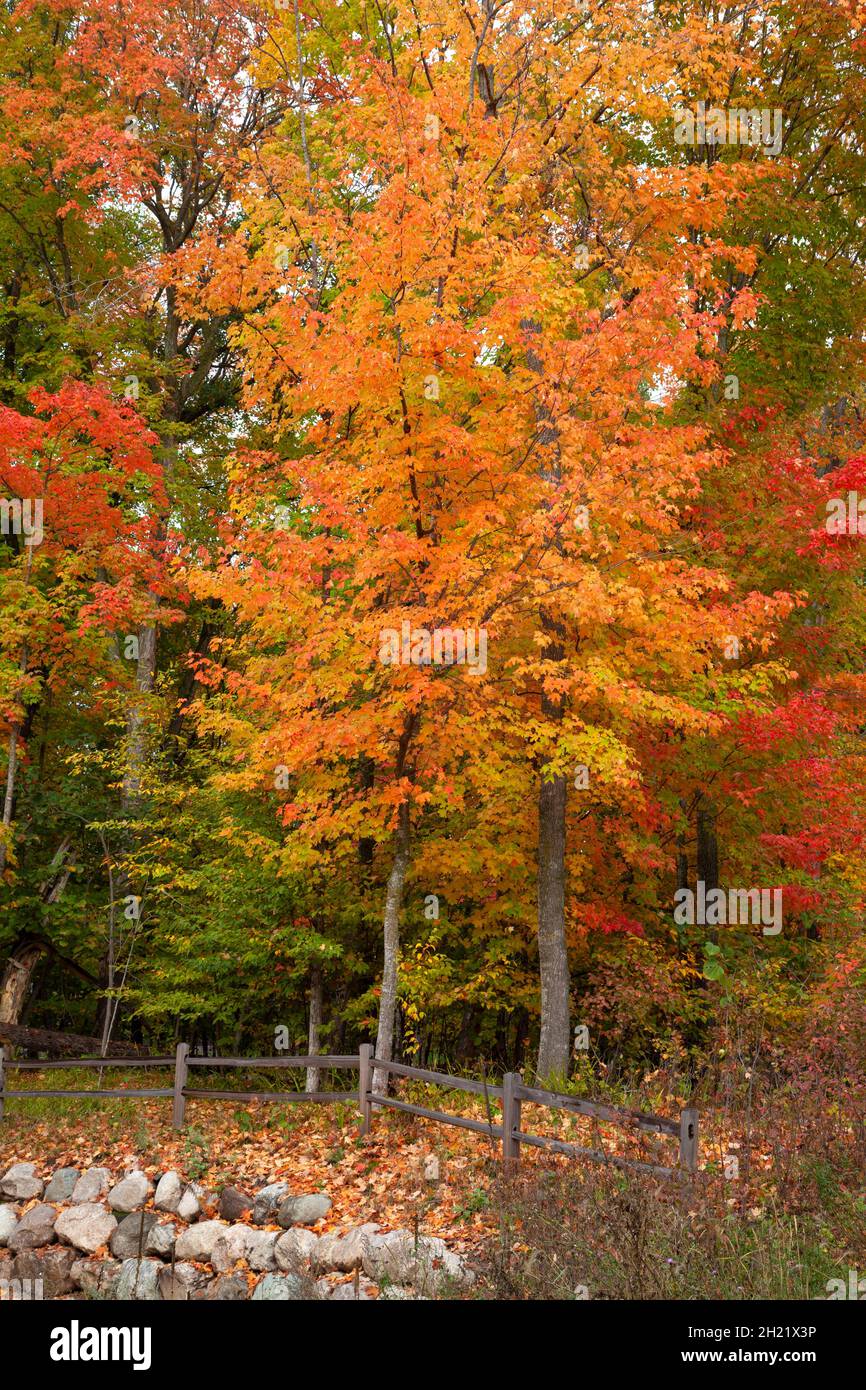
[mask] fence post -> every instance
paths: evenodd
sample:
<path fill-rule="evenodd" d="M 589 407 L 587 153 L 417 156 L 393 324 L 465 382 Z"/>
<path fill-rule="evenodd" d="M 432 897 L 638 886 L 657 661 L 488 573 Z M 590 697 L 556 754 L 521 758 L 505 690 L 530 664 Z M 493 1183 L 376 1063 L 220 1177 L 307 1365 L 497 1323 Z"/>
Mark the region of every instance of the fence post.
<path fill-rule="evenodd" d="M 5 1088 L 4 1073 L 4 1064 L 5 1054 L 4 1047 L 0 1044 L 0 1120 L 3 1120 L 4 1110 L 4 1092 Z"/>
<path fill-rule="evenodd" d="M 687 1171 L 693 1173 L 697 1170 L 698 1148 L 698 1109 L 690 1107 L 682 1110 L 680 1120 L 680 1165 Z"/>
<path fill-rule="evenodd" d="M 503 1159 L 506 1165 L 510 1167 L 518 1165 L 520 1156 L 520 1141 L 514 1138 L 513 1131 L 520 1129 L 521 1117 L 521 1101 L 516 1094 L 516 1088 L 522 1081 L 520 1074 L 508 1072 L 503 1076 L 503 1109 L 502 1113 L 503 1143 Z"/>
<path fill-rule="evenodd" d="M 184 1124 L 186 1099 L 183 1094 L 183 1089 L 186 1085 L 188 1072 L 187 1059 L 189 1052 L 189 1046 L 185 1043 L 178 1043 L 176 1050 L 173 1107 L 173 1127 L 180 1130 Z"/>
<path fill-rule="evenodd" d="M 372 1073 L 371 1063 L 374 1052 L 373 1046 L 368 1043 L 360 1044 L 359 1053 L 359 1106 L 361 1117 L 360 1134 L 365 1135 L 369 1133 L 371 1122 L 371 1095 Z"/>

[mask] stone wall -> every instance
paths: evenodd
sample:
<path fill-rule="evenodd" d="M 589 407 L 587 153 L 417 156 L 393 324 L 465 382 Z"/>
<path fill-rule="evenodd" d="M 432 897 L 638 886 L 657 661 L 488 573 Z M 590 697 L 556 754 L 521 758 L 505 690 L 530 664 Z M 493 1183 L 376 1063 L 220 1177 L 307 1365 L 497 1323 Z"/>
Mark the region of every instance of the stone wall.
<path fill-rule="evenodd" d="M 435 1298 L 459 1295 L 474 1279 L 464 1260 L 438 1239 L 401 1231 L 384 1232 L 374 1223 L 342 1230 L 320 1230 L 333 1204 L 325 1193 L 294 1194 L 288 1182 L 264 1183 L 252 1192 L 230 1186 L 215 1194 L 169 1170 L 154 1181 L 138 1168 L 116 1176 L 106 1168 L 63 1168 L 41 1177 L 34 1162 L 15 1163 L 0 1179 L 0 1297 L 15 1297 L 18 1289 L 40 1288 L 45 1299 L 172 1300 L 350 1300 Z"/>

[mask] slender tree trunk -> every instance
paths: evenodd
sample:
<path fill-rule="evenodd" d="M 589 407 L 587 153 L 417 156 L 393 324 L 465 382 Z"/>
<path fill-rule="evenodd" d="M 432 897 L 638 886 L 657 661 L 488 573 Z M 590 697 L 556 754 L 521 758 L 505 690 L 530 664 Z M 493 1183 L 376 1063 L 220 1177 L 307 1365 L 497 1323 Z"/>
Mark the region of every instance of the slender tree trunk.
<path fill-rule="evenodd" d="M 571 1048 L 570 1021 L 570 981 L 565 933 L 565 851 L 566 829 L 566 778 L 559 776 L 542 782 L 539 796 L 538 872 L 538 921 L 537 925 L 541 994 L 541 1025 L 537 1071 L 541 1080 L 567 1075 Z"/>
<path fill-rule="evenodd" d="M 527 1040 L 529 1020 L 528 1014 L 525 1008 L 518 1009 L 515 1033 L 513 1060 L 510 1069 L 516 1072 L 520 1068 L 523 1058 Z"/>
<path fill-rule="evenodd" d="M 717 809 L 710 799 L 702 795 L 698 804 L 696 823 L 697 829 L 697 881 L 704 880 L 706 893 L 719 887 L 718 858 L 718 848 L 716 830 L 716 821 Z M 717 944 L 720 929 L 715 925 L 708 925 L 707 932 L 709 940 Z"/>
<path fill-rule="evenodd" d="M 688 870 L 688 857 L 686 833 L 685 829 L 677 834 L 676 881 L 677 889 L 687 889 L 689 885 Z M 680 808 L 685 813 L 687 809 L 685 799 L 680 799 Z"/>
<path fill-rule="evenodd" d="M 100 980 L 100 988 L 105 991 L 104 997 L 105 1003 L 102 1022 L 102 1040 L 101 1055 L 106 1056 L 114 1017 L 113 1002 L 113 993 L 115 982 L 115 938 L 113 917 L 114 913 L 114 905 L 112 901 L 111 910 L 112 920 L 109 931 L 109 940 L 108 949 L 102 963 L 102 972 Z"/>
<path fill-rule="evenodd" d="M 127 737 L 127 763 L 123 785 L 123 810 L 125 814 L 134 813 L 141 797 L 141 785 L 148 759 L 148 741 L 146 699 L 137 698 L 151 694 L 155 688 L 156 672 L 156 626 L 149 625 L 138 630 L 138 653 L 136 673 L 136 696 L 131 700 L 127 715 L 126 727 Z"/>
<path fill-rule="evenodd" d="M 388 881 L 383 926 L 384 956 L 378 1027 L 375 1050 L 376 1056 L 385 1061 L 392 1060 L 397 1001 L 397 989 L 399 946 L 399 921 L 409 860 L 409 803 L 405 802 L 399 807 L 397 828 L 394 843 L 394 856 Z M 383 1094 L 387 1091 L 388 1073 L 380 1068 L 374 1070 L 373 1089 Z"/>
<path fill-rule="evenodd" d="M 148 701 L 156 686 L 157 627 L 151 624 L 138 629 L 138 653 L 136 665 L 136 689 L 128 707 L 126 719 L 126 762 L 121 792 L 121 809 L 124 820 L 135 819 L 143 802 L 142 784 L 146 781 L 146 770 L 151 755 Z M 136 890 L 124 870 L 119 875 L 116 889 L 112 882 L 110 907 L 111 923 L 106 948 L 100 963 L 99 986 L 101 992 L 97 1009 L 96 1030 L 107 1044 L 120 1016 L 121 1000 L 110 995 L 116 984 L 116 950 L 115 911 L 116 903 Z M 123 849 L 127 851 L 132 847 L 133 836 L 127 833 Z"/>
<path fill-rule="evenodd" d="M 10 729 L 7 760 L 7 774 L 2 815 L 3 836 L 0 840 L 0 874 L 4 871 L 6 866 L 8 838 L 11 832 L 11 826 L 14 802 L 17 762 L 18 725 L 13 723 Z"/>
<path fill-rule="evenodd" d="M 320 1047 L 320 1032 L 323 1016 L 323 986 L 321 968 L 315 964 L 311 967 L 310 980 L 310 995 L 308 1041 L 308 1055 L 318 1055 Z M 307 1067 L 305 1092 L 313 1093 L 319 1090 L 321 1073 L 319 1067 Z"/>
<path fill-rule="evenodd" d="M 465 1063 L 473 1053 L 473 1039 L 474 1025 L 473 1007 L 470 1003 L 464 1002 L 460 1026 L 455 1048 L 455 1055 L 458 1062 Z"/>
<path fill-rule="evenodd" d="M 0 835 L 0 873 L 4 872 L 6 867 L 8 845 L 11 838 L 11 827 L 15 801 L 15 794 L 18 754 L 18 740 L 22 725 L 18 720 L 13 720 L 10 729 L 8 748 L 7 776 L 2 815 L 2 835 Z M 19 664 L 19 672 L 23 680 L 27 673 L 29 648 L 26 640 L 23 644 Z M 24 582 L 25 588 L 29 588 L 33 559 L 33 545 L 27 546 L 27 559 Z"/>
<path fill-rule="evenodd" d="M 716 820 L 717 810 L 714 804 L 707 797 L 702 796 L 698 806 L 697 817 L 697 878 L 705 883 L 707 892 L 719 887 L 718 858 L 718 848 L 716 830 Z"/>
<path fill-rule="evenodd" d="M 538 795 L 537 934 L 539 956 L 541 1023 L 537 1072 L 540 1079 L 567 1075 L 571 1053 L 570 1016 L 570 981 L 565 933 L 565 870 L 567 782 L 563 774 L 541 782 Z M 556 490 L 562 479 L 559 431 L 547 406 L 540 400 L 535 409 L 539 426 L 540 476 Z M 565 664 L 564 628 L 555 615 L 542 607 L 539 617 L 542 629 L 549 637 L 544 653 L 547 662 Z M 565 711 L 564 697 L 542 694 L 541 715 L 555 727 L 561 725 Z M 543 377 L 543 362 L 532 346 L 525 352 L 528 367 Z M 523 320 L 522 328 L 539 335 L 542 325 L 532 320 Z M 561 550 L 561 542 L 554 538 L 554 549 Z"/>

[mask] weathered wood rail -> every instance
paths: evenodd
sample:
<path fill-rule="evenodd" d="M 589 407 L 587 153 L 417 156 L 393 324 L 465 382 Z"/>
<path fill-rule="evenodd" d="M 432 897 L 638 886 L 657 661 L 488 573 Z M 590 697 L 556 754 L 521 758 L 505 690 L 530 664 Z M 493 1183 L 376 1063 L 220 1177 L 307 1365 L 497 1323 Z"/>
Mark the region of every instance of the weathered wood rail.
<path fill-rule="evenodd" d="M 285 1104 L 351 1102 L 358 1104 L 363 1135 L 370 1131 L 374 1109 L 389 1108 L 446 1125 L 471 1130 L 501 1144 L 503 1161 L 512 1165 L 518 1163 L 522 1144 L 567 1156 L 668 1177 L 692 1175 L 698 1167 L 698 1111 L 690 1106 L 674 1119 L 527 1086 L 519 1073 L 506 1073 L 500 1086 L 376 1058 L 371 1044 L 362 1044 L 358 1054 L 255 1058 L 192 1056 L 186 1043 L 180 1043 L 173 1057 L 103 1057 L 34 1061 L 9 1061 L 0 1046 L 0 1120 L 6 1099 L 107 1097 L 134 1100 L 138 1098 L 172 1098 L 174 1127 L 183 1128 L 187 1099 L 248 1101 L 261 1099 Z M 524 1102 L 561 1110 L 622 1128 L 678 1139 L 678 1166 L 666 1166 L 613 1155 L 524 1130 L 521 1123 Z M 358 1088 L 338 1091 L 246 1091 L 188 1087 L 189 1068 L 262 1070 L 311 1067 L 323 1070 L 357 1070 Z M 168 1068 L 174 1066 L 174 1086 L 158 1088 L 63 1090 L 8 1090 L 5 1081 L 5 1072 L 67 1069 Z M 484 1097 L 488 1113 L 487 1121 L 436 1110 L 372 1091 L 374 1070 Z M 493 1119 L 493 1101 L 501 1105 L 501 1119 Z"/>

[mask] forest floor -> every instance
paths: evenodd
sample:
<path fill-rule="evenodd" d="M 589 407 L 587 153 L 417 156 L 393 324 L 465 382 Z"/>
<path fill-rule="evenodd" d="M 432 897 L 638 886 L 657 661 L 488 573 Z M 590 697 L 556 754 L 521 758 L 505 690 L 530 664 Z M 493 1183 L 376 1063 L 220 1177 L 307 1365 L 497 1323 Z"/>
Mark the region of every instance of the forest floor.
<path fill-rule="evenodd" d="M 427 1232 L 454 1240 L 490 1233 L 484 1198 L 488 1182 L 501 1157 L 501 1142 L 476 1133 L 390 1111 L 374 1112 L 370 1136 L 360 1137 L 358 1108 L 353 1101 L 321 1105 L 188 1100 L 184 1130 L 172 1128 L 170 1098 L 133 1100 L 47 1098 L 43 1100 L 6 1101 L 5 1119 L 0 1124 L 0 1170 L 16 1161 L 35 1161 L 46 1168 L 100 1164 L 119 1171 L 138 1165 L 151 1175 L 172 1169 L 212 1190 L 231 1183 L 241 1186 L 287 1180 L 300 1192 L 327 1191 L 334 1203 L 326 1228 L 377 1220 L 384 1228 L 412 1227 L 417 1219 Z M 660 1164 L 677 1165 L 677 1142 L 672 1138 L 645 1137 L 638 1146 L 632 1134 L 538 1106 L 524 1105 L 523 1124 L 529 1131 Z M 498 1104 L 488 1118 L 482 1098 L 415 1087 L 402 1098 L 474 1118 L 500 1120 Z M 740 1147 L 738 1138 L 709 1132 L 704 1122 L 701 1166 L 718 1166 L 722 1152 Z M 7 1089 L 42 1089 L 52 1085 L 74 1086 L 68 1075 L 45 1072 L 7 1081 Z M 523 1146 L 522 1165 L 563 1166 L 570 1162 Z M 112 1078 L 110 1085 L 132 1090 L 142 1084 L 139 1073 Z M 75 1090 L 100 1084 L 96 1073 L 77 1072 Z M 770 1164 L 769 1155 L 750 1155 L 755 1178 Z M 171 1086 L 172 1076 L 149 1072 L 147 1086 Z M 429 1158 L 438 1159 L 439 1180 L 424 1177 Z"/>
<path fill-rule="evenodd" d="M 361 1137 L 357 1101 L 316 1105 L 227 1099 L 186 1101 L 186 1127 L 171 1127 L 171 1099 L 7 1098 L 10 1089 L 56 1087 L 57 1072 L 7 1076 L 6 1115 L 0 1123 L 0 1173 L 16 1162 L 35 1162 L 43 1176 L 62 1166 L 106 1166 L 120 1177 L 130 1168 L 142 1168 L 154 1180 L 169 1168 L 213 1194 L 205 1215 L 216 1216 L 218 1192 L 230 1184 L 251 1191 L 271 1181 L 286 1181 L 293 1195 L 326 1192 L 333 1205 L 315 1229 L 320 1235 L 375 1221 L 380 1228 L 440 1237 L 481 1274 L 468 1298 L 571 1298 L 584 1283 L 596 1298 L 823 1298 L 832 1280 L 866 1264 L 866 1198 L 861 1171 L 789 1147 L 773 1151 L 759 1124 L 741 1130 L 720 1111 L 702 1111 L 698 1181 L 672 1181 L 522 1147 L 518 1172 L 505 1173 L 499 1140 L 394 1111 L 375 1111 L 370 1135 Z M 677 1163 L 676 1137 L 642 1137 L 537 1105 L 524 1105 L 523 1130 L 670 1166 Z M 482 1120 L 486 1119 L 483 1098 L 413 1084 L 400 1087 L 400 1098 Z M 677 1098 L 648 1095 L 642 1108 L 676 1117 Z M 97 1074 L 76 1072 L 75 1088 L 96 1088 Z M 129 1072 L 112 1087 L 140 1087 L 140 1074 Z M 151 1072 L 148 1086 L 171 1087 L 171 1076 Z M 787 1161 L 807 1175 L 794 1185 L 784 1172 Z M 739 1153 L 742 1171 L 731 1180 L 724 1170 Z M 500 1120 L 496 1105 L 488 1119 Z"/>
<path fill-rule="evenodd" d="M 204 1211 L 213 1217 L 220 1188 L 234 1184 L 251 1192 L 268 1182 L 286 1181 L 293 1196 L 325 1191 L 333 1205 L 315 1230 L 319 1235 L 373 1222 L 383 1229 L 440 1237 L 484 1274 L 475 1296 L 515 1298 L 571 1297 L 570 1287 L 586 1283 L 604 1298 L 763 1298 L 822 1297 L 828 1280 L 866 1263 L 866 1197 L 861 1172 L 838 1173 L 821 1158 L 761 1137 L 760 1124 L 741 1131 L 719 1111 L 702 1111 L 698 1182 L 680 1183 L 522 1148 L 519 1174 L 504 1174 L 499 1140 L 391 1110 L 374 1111 L 370 1135 L 361 1136 L 356 1101 L 323 1104 L 188 1100 L 183 1131 L 172 1127 L 171 1099 L 8 1099 L 0 1129 L 0 1173 L 16 1162 L 35 1161 L 43 1175 L 63 1166 L 106 1166 L 119 1177 L 135 1166 L 154 1178 L 172 1168 L 214 1196 Z M 527 1103 L 522 1118 L 523 1130 L 658 1164 L 677 1165 L 676 1138 L 634 1135 L 611 1126 Z M 403 1083 L 401 1099 L 497 1124 L 498 1104 L 487 1118 L 482 1097 Z M 97 1072 L 76 1072 L 75 1082 L 50 1071 L 6 1076 L 8 1089 L 96 1088 Z M 648 1094 L 645 1107 L 674 1118 L 678 1102 Z M 112 1087 L 141 1087 L 141 1073 L 112 1074 Z M 784 1174 L 788 1163 L 812 1175 L 796 1186 Z M 149 1072 L 147 1086 L 171 1087 L 172 1076 Z M 738 1154 L 741 1173 L 724 1172 Z"/>
<path fill-rule="evenodd" d="M 0 1173 L 16 1161 L 35 1161 L 45 1172 L 63 1166 L 104 1165 L 120 1175 L 134 1165 L 153 1177 L 171 1168 L 213 1192 L 228 1184 L 251 1188 L 272 1181 L 288 1181 L 297 1195 L 325 1190 L 334 1203 L 319 1232 L 375 1221 L 384 1229 L 408 1229 L 443 1238 L 458 1252 L 481 1244 L 492 1235 L 496 1224 L 488 1196 L 491 1180 L 500 1169 L 501 1142 L 469 1131 L 391 1111 L 374 1111 L 370 1136 L 360 1136 L 357 1103 L 305 1104 L 188 1100 L 185 1127 L 179 1132 L 171 1126 L 171 1099 L 48 1099 L 7 1102 L 0 1130 Z M 630 1135 L 537 1106 L 526 1105 L 523 1123 L 535 1132 L 596 1148 L 601 1141 L 606 1152 L 672 1165 L 677 1162 L 677 1140 L 652 1138 L 637 1149 Z M 487 1118 L 482 1097 L 447 1095 L 416 1087 L 402 1098 L 483 1120 Z M 47 1072 L 7 1076 L 7 1089 L 39 1089 L 60 1085 L 81 1090 L 98 1086 L 97 1073 L 78 1072 L 75 1079 Z M 524 1145 L 521 1162 L 526 1168 L 569 1165 L 570 1159 L 550 1157 Z M 132 1090 L 143 1084 L 139 1073 L 128 1072 L 106 1084 Z M 149 1072 L 147 1086 L 171 1086 L 172 1076 Z M 429 1161 L 435 1158 L 439 1177 L 429 1178 Z M 497 1107 L 489 1117 L 495 1125 L 501 1118 Z"/>
<path fill-rule="evenodd" d="M 45 1172 L 64 1166 L 105 1166 L 119 1174 L 138 1166 L 153 1177 L 171 1168 L 214 1193 L 229 1184 L 252 1190 L 266 1182 L 288 1181 L 295 1195 L 325 1191 L 333 1204 L 318 1233 L 374 1221 L 384 1229 L 408 1229 L 442 1237 L 456 1250 L 470 1248 L 490 1233 L 485 1192 L 501 1146 L 476 1134 L 390 1112 L 375 1112 L 370 1136 L 360 1137 L 358 1107 L 352 1102 L 321 1105 L 188 1100 L 183 1131 L 172 1128 L 170 1099 L 83 1101 L 53 1098 L 44 1100 L 6 1101 L 5 1117 L 0 1124 L 0 1173 L 17 1161 L 35 1161 Z M 424 1177 L 430 1157 L 438 1159 L 438 1181 Z M 151 1074 L 147 1085 L 172 1084 Z M 37 1088 L 31 1072 L 25 1085 Z"/>

